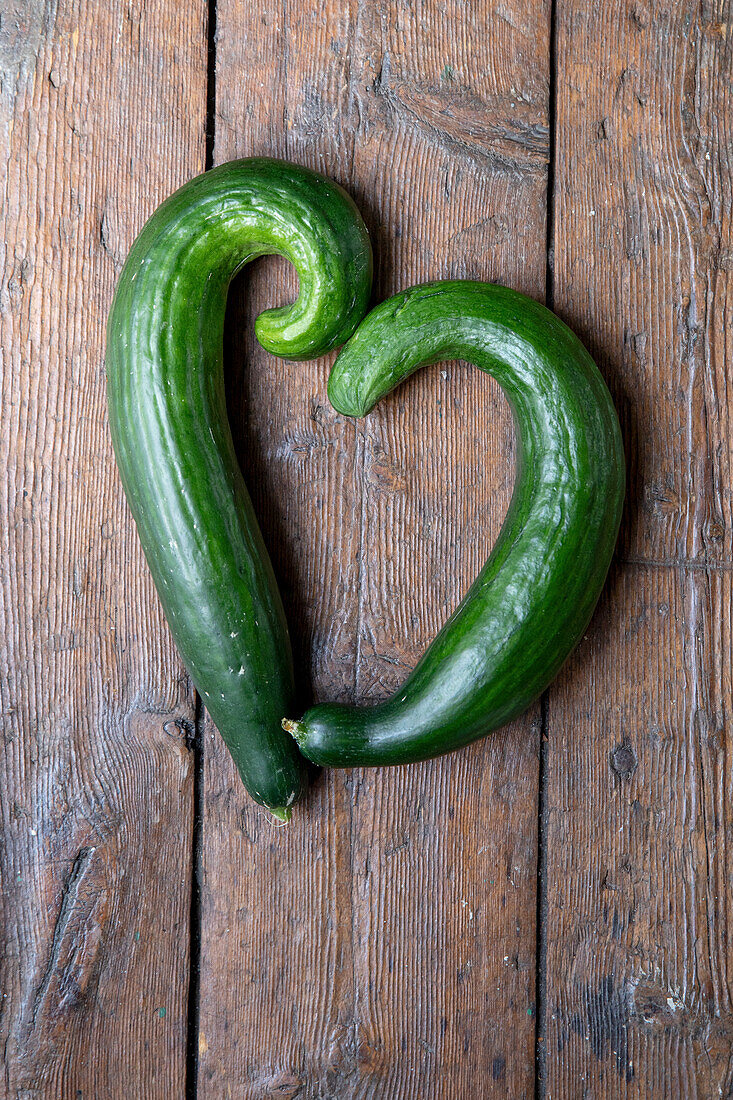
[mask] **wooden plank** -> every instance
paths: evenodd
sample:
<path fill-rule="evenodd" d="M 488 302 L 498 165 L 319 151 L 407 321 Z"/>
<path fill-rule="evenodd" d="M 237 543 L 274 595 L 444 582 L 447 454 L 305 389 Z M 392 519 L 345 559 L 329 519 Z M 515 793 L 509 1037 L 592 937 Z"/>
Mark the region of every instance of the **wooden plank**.
<path fill-rule="evenodd" d="M 361 774 L 352 823 L 356 1009 L 366 1072 L 377 1078 L 384 1095 L 438 1097 L 534 1096 L 536 893 L 539 712 L 538 708 L 508 730 L 466 751 L 421 766 Z M 539 298 L 544 298 L 546 181 L 548 149 L 549 4 L 395 5 L 386 16 L 366 5 L 361 29 L 364 70 L 356 85 L 363 90 L 355 149 L 355 177 L 378 211 L 378 298 L 422 280 L 450 276 L 499 280 Z M 503 518 L 513 483 L 511 418 L 496 386 L 475 370 L 445 363 L 422 373 L 381 405 L 364 423 L 362 529 L 356 681 L 358 697 L 372 700 L 397 687 L 462 596 L 485 560 Z"/>
<path fill-rule="evenodd" d="M 732 825 L 730 720 L 731 674 L 731 457 L 729 355 L 731 322 L 730 255 L 731 158 L 725 120 L 730 117 L 731 55 L 726 5 L 610 3 L 594 13 L 578 0 L 562 0 L 558 6 L 557 170 L 555 196 L 555 304 L 562 316 L 587 339 L 616 396 L 625 433 L 630 473 L 629 499 L 617 566 L 588 636 L 549 696 L 547 754 L 547 951 L 544 1091 L 548 1097 L 688 1097 L 730 1095 L 733 1086 L 730 913 L 733 873 L 728 843 Z"/>
<path fill-rule="evenodd" d="M 550 702 L 547 817 L 548 945 L 546 1067 L 546 1097 L 708 1097 L 729 1095 L 733 1081 L 733 1027 L 729 987 L 733 955 L 729 936 L 733 879 L 729 849 L 731 762 L 728 712 L 732 686 L 731 573 L 723 570 L 671 569 L 634 564 L 616 568 L 586 642 L 570 662 Z"/>
<path fill-rule="evenodd" d="M 482 746 L 415 769 L 324 774 L 288 828 L 276 832 L 247 800 L 216 738 L 206 739 L 199 1087 L 201 1096 L 323 1095 L 530 1096 L 534 1089 L 535 940 L 539 710 Z M 266 12 L 247 0 L 220 0 L 217 13 L 216 160 L 257 152 L 285 156 L 324 170 L 348 187 L 366 216 L 376 246 L 379 297 L 415 281 L 448 275 L 501 279 L 542 299 L 544 290 L 550 4 L 416 4 L 380 10 L 375 5 L 327 3 L 312 13 L 293 3 Z M 513 443 L 509 412 L 492 381 L 453 364 L 430 369 L 361 425 L 336 417 L 324 396 L 329 363 L 282 365 L 258 350 L 250 336 L 255 312 L 295 292 L 292 278 L 278 261 L 263 261 L 234 296 L 231 313 L 232 405 L 242 460 L 280 577 L 294 635 L 304 698 L 374 699 L 401 680 L 468 586 L 498 531 L 511 492 Z"/>
<path fill-rule="evenodd" d="M 348 775 L 333 773 L 322 776 L 287 828 L 276 831 L 269 816 L 251 802 L 210 724 L 205 737 L 199 1045 L 199 1098 L 292 1096 L 317 1082 L 338 1094 L 344 1066 L 353 1062 L 353 966 L 351 962 Z M 350 698 L 353 683 L 354 589 L 357 565 L 360 504 L 352 426 L 337 418 L 326 398 L 327 362 L 287 364 L 264 353 L 253 337 L 253 320 L 263 308 L 292 299 L 298 291 L 294 274 L 284 262 L 267 257 L 251 267 L 232 288 L 226 338 L 230 413 L 241 462 L 276 570 L 289 619 L 302 696 Z M 330 126 L 346 115 L 347 58 L 332 51 L 331 39 L 347 41 L 354 16 L 347 5 L 331 5 L 326 20 L 308 18 L 305 27 L 297 5 L 265 10 L 258 4 L 219 0 L 217 14 L 215 162 L 256 154 L 290 158 L 317 168 L 347 184 L 344 142 L 336 137 L 307 146 L 322 124 L 317 111 L 327 112 Z M 308 110 L 292 98 L 297 94 L 307 97 Z"/>
<path fill-rule="evenodd" d="M 2 1000 L 3 1096 L 167 1096 L 183 1093 L 185 1073 L 191 871 L 193 696 L 162 619 L 117 478 L 106 422 L 103 358 L 105 322 L 117 273 L 135 234 L 160 200 L 204 163 L 206 12 L 202 0 L 180 7 L 169 1 L 60 4 L 27 0 L 3 5 L 0 35 L 1 239 L 0 320 L 3 390 L 0 406 L 0 464 L 7 474 L 0 500 L 0 523 L 5 539 L 0 578 L 0 695 L 3 725 L 0 959 Z"/>
<path fill-rule="evenodd" d="M 733 523 L 730 462 L 731 416 L 730 383 L 722 369 L 731 341 L 725 325 L 731 306 L 731 155 L 726 128 L 731 110 L 731 47 L 723 2 L 652 4 L 630 0 L 604 7 L 605 32 L 599 36 L 594 14 L 583 4 L 561 0 L 558 9 L 558 70 L 555 272 L 557 307 L 581 331 L 608 377 L 623 418 L 632 487 L 620 547 L 623 557 L 673 563 L 680 560 L 723 562 L 733 561 Z"/>

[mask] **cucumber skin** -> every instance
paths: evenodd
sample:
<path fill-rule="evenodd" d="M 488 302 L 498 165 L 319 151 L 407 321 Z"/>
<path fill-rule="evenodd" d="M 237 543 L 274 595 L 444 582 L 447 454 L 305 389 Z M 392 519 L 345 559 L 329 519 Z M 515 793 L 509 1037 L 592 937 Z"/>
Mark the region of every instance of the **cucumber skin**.
<path fill-rule="evenodd" d="M 329 398 L 339 413 L 360 418 L 420 365 L 447 359 L 465 359 L 496 377 L 513 409 L 517 439 L 517 473 L 511 505 L 491 555 L 466 596 L 402 686 L 385 702 L 364 708 L 325 703 L 311 708 L 299 722 L 283 722 L 305 755 L 317 764 L 335 766 L 402 764 L 433 757 L 468 744 L 519 715 L 546 688 L 582 636 L 600 595 L 617 539 L 625 491 L 625 465 L 620 427 L 611 396 L 593 360 L 572 331 L 545 307 L 510 289 L 485 283 L 449 281 L 415 286 L 372 309 L 336 360 L 329 381 Z"/>
<path fill-rule="evenodd" d="M 251 797 L 285 820 L 305 788 L 306 765 L 279 722 L 293 703 L 293 665 L 286 620 L 274 575 L 235 454 L 226 409 L 223 366 L 223 330 L 228 287 L 233 276 L 249 259 L 274 252 L 293 261 L 300 279 L 300 293 L 294 305 L 266 311 L 256 319 L 256 337 L 269 352 L 290 359 L 314 358 L 345 342 L 365 313 L 371 288 L 372 260 L 367 230 L 352 200 L 335 184 L 312 171 L 279 161 L 254 158 L 222 165 L 188 182 L 157 209 L 134 243 L 119 280 L 108 322 L 106 363 L 110 427 L 119 470 L 143 549 L 178 650 L 195 686 L 224 739 Z"/>

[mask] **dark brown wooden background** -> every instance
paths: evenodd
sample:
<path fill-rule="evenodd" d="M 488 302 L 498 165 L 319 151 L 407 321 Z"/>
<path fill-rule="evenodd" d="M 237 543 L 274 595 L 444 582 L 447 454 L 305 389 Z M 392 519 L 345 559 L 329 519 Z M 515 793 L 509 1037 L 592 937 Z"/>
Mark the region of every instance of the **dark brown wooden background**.
<path fill-rule="evenodd" d="M 733 22 L 727 1 L 422 0 L 266 3 L 234 0 L 0 0 L 1 284 L 0 702 L 2 706 L 1 1095 L 16 1098 L 483 1098 L 733 1097 L 733 976 L 732 503 Z M 105 416 L 104 325 L 116 276 L 143 221 L 173 188 L 209 164 L 254 153 L 283 156 L 328 172 L 356 196 L 375 241 L 378 298 L 427 277 L 496 279 L 547 302 L 583 336 L 617 401 L 628 453 L 629 495 L 616 563 L 588 635 L 546 698 L 520 721 L 467 751 L 410 769 L 324 773 L 288 828 L 278 829 L 246 797 L 217 735 L 200 710 L 160 613 L 116 475 Z M 427 369 L 357 425 L 335 414 L 324 396 L 329 363 L 284 364 L 261 352 L 251 336 L 256 312 L 295 293 L 293 274 L 279 261 L 260 261 L 233 288 L 226 346 L 235 434 L 290 613 L 302 698 L 376 699 L 397 685 L 467 588 L 497 535 L 512 489 L 514 437 L 499 387 L 463 364 Z"/>

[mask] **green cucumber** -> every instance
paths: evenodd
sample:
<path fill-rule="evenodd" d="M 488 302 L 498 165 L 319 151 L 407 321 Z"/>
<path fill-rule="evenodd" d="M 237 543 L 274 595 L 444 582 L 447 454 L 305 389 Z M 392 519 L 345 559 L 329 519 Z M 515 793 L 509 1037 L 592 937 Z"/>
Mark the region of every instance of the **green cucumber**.
<path fill-rule="evenodd" d="M 338 357 L 329 379 L 329 397 L 337 411 L 359 418 L 419 366 L 446 359 L 465 359 L 497 378 L 513 410 L 517 439 L 516 483 L 508 513 L 490 557 L 464 599 L 402 686 L 386 701 L 366 708 L 323 703 L 310 709 L 300 721 L 283 721 L 305 755 L 317 764 L 335 766 L 402 764 L 439 755 L 471 742 L 520 714 L 548 685 L 584 633 L 604 583 L 617 538 L 625 489 L 625 468 L 621 432 L 611 396 L 593 360 L 570 329 L 543 306 L 509 289 L 484 283 L 453 281 L 416 286 L 381 304 L 369 313 Z"/>
<path fill-rule="evenodd" d="M 336 184 L 304 168 L 269 159 L 249 159 L 222 165 L 190 181 L 157 209 L 134 243 L 118 283 L 108 323 L 106 360 L 110 425 L 116 457 L 130 509 L 173 637 L 193 682 L 224 739 L 251 796 L 285 821 L 305 786 L 305 766 L 293 742 L 281 729 L 280 718 L 292 706 L 293 670 L 286 620 L 272 569 L 235 454 L 225 403 L 222 338 L 229 281 L 248 261 L 265 254 L 283 255 L 296 266 L 301 288 L 295 304 L 265 311 L 256 319 L 256 336 L 266 350 L 288 359 L 314 358 L 345 342 L 365 313 L 370 292 L 372 261 L 367 231 L 353 202 Z"/>

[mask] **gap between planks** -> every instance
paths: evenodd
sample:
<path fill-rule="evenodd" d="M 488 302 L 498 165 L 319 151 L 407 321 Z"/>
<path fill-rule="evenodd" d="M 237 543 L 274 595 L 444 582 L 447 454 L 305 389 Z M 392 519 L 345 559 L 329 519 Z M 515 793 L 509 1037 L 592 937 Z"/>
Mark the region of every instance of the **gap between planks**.
<path fill-rule="evenodd" d="M 204 713 L 201 697 L 195 692 L 195 712 L 193 753 L 194 759 L 194 774 L 190 927 L 188 1019 L 187 1023 L 185 1092 L 186 1100 L 195 1100 L 198 1094 L 201 948 L 202 934 L 201 899 L 204 802 Z M 205 171 L 210 171 L 214 162 L 215 123 L 216 115 L 216 48 L 217 0 L 208 0 L 205 132 Z"/>
<path fill-rule="evenodd" d="M 545 1045 L 547 988 L 546 973 L 547 945 L 547 915 L 548 911 L 547 882 L 546 822 L 547 806 L 547 746 L 549 719 L 549 688 L 541 695 L 540 706 L 539 762 L 537 821 L 537 852 L 535 986 L 536 1017 L 535 1044 L 535 1100 L 545 1100 L 546 1088 L 546 1049 Z M 556 134 L 557 76 L 556 66 L 557 54 L 557 0 L 550 0 L 548 118 L 549 143 L 546 194 L 546 268 L 545 299 L 548 310 L 554 308 L 554 262 Z"/>

